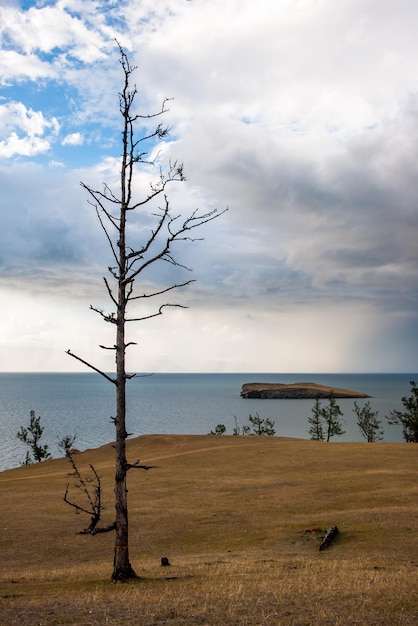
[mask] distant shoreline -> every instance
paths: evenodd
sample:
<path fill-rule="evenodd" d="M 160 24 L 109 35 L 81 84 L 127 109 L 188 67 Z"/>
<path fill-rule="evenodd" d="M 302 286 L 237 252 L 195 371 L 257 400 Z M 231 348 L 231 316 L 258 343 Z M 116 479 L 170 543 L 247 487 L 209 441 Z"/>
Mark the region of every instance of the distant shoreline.
<path fill-rule="evenodd" d="M 318 399 L 329 398 L 331 394 L 336 398 L 368 398 L 370 396 L 362 392 L 352 390 L 342 389 L 310 382 L 298 382 L 290 384 L 274 383 L 256 383 L 246 383 L 242 385 L 241 393 L 241 397 L 246 398 L 269 399 Z"/>

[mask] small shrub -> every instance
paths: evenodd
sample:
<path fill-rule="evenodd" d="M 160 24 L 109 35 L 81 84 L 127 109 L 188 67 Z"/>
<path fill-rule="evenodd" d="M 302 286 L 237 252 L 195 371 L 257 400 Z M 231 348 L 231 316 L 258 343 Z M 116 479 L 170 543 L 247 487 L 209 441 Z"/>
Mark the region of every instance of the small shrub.
<path fill-rule="evenodd" d="M 371 411 L 370 401 L 367 401 L 363 407 L 359 407 L 355 401 L 353 410 L 357 416 L 357 423 L 363 436 L 367 439 L 368 442 L 374 442 L 383 439 L 383 431 L 380 427 L 381 421 L 377 419 L 378 411 Z"/>
<path fill-rule="evenodd" d="M 403 437 L 406 442 L 418 442 L 418 388 L 415 381 L 410 381 L 412 395 L 408 397 L 402 397 L 402 403 L 404 407 L 405 411 L 392 410 L 387 418 L 390 425 L 401 425 L 403 429 Z"/>
<path fill-rule="evenodd" d="M 208 434 L 211 435 L 222 435 L 226 432 L 226 428 L 224 424 L 218 424 L 213 432 L 213 430 Z"/>
<path fill-rule="evenodd" d="M 324 430 L 322 422 L 321 406 L 319 398 L 316 398 L 315 404 L 312 408 L 312 416 L 307 419 L 310 425 L 309 432 L 308 430 L 311 440 L 324 441 L 325 437 Z"/>
<path fill-rule="evenodd" d="M 31 452 L 27 451 L 25 459 L 20 465 L 29 465 L 36 462 L 40 462 L 52 457 L 48 450 L 48 445 L 41 445 L 40 442 L 44 429 L 40 423 L 41 417 L 36 417 L 34 410 L 30 410 L 30 422 L 28 427 L 26 428 L 22 426 L 21 427 L 16 436 L 21 441 L 31 449 Z"/>
<path fill-rule="evenodd" d="M 275 436 L 275 422 L 267 418 L 261 418 L 256 412 L 255 416 L 249 415 L 249 421 L 251 425 L 253 432 L 250 434 L 262 436 L 260 435 Z"/>

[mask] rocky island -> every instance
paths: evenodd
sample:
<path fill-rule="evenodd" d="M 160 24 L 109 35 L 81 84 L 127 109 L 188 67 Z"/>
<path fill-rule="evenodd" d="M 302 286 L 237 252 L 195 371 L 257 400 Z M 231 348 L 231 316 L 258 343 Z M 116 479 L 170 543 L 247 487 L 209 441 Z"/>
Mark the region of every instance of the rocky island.
<path fill-rule="evenodd" d="M 246 398 L 271 399 L 304 399 L 329 398 L 331 393 L 336 398 L 366 398 L 370 396 L 361 392 L 331 387 L 309 382 L 298 382 L 290 384 L 274 383 L 256 383 L 246 383 L 242 385 L 241 397 Z"/>

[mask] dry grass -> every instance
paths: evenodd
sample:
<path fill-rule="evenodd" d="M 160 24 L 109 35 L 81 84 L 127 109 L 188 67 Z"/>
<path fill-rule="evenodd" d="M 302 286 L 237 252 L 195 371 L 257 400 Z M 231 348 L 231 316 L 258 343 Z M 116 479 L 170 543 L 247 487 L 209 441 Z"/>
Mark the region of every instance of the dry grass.
<path fill-rule="evenodd" d="M 85 537 L 75 533 L 87 523 L 61 501 L 69 467 L 64 459 L 0 473 L 1 521 L 0 625 L 21 626 L 65 624 L 95 625 L 252 625 L 418 625 L 418 595 L 416 589 L 418 566 L 417 530 L 418 526 L 418 447 L 412 444 L 325 443 L 268 437 L 160 436 L 143 436 L 129 443 L 129 459 L 159 466 L 150 472 L 132 470 L 129 475 L 131 558 L 140 579 L 124 585 L 110 585 L 114 534 Z M 112 447 L 106 446 L 78 456 L 81 467 L 92 461 L 102 475 L 110 502 L 103 521 L 112 521 Z M 330 526 L 337 523 L 340 533 L 328 551 L 318 551 L 321 533 L 305 531 Z M 170 568 L 160 567 L 161 556 L 169 556 Z"/>

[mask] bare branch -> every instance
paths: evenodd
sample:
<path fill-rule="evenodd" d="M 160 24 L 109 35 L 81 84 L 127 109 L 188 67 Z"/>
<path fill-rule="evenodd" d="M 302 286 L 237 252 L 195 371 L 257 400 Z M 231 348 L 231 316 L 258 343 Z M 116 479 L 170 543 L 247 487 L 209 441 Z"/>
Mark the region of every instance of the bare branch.
<path fill-rule="evenodd" d="M 94 203 L 90 200 L 87 201 L 94 207 L 96 202 L 106 215 L 113 226 L 117 229 L 119 226 L 118 222 L 119 218 L 111 213 L 106 207 L 106 203 L 114 204 L 115 206 L 119 206 L 120 202 L 120 198 L 117 198 L 107 183 L 103 183 L 103 191 L 97 189 L 93 189 L 82 181 L 81 180 L 80 184 L 92 197 L 94 199 Z"/>
<path fill-rule="evenodd" d="M 165 262 L 170 263 L 170 264 L 184 269 L 191 272 L 192 270 L 193 269 L 185 265 L 180 263 L 174 259 L 174 258 L 171 254 L 167 253 L 160 259 Z"/>
<path fill-rule="evenodd" d="M 183 223 L 182 227 L 175 233 L 176 237 L 184 232 L 197 228 L 216 219 L 228 211 L 228 207 L 220 212 L 216 209 L 209 212 L 200 215 L 196 209 Z"/>
<path fill-rule="evenodd" d="M 141 273 L 149 266 L 160 260 L 164 260 L 187 270 L 190 268 L 174 260 L 170 253 L 170 247 L 174 241 L 187 240 L 193 240 L 188 236 L 182 237 L 183 234 L 191 230 L 199 227 L 219 217 L 229 209 L 226 209 L 219 213 L 217 209 L 200 215 L 196 209 L 176 230 L 171 227 L 179 218 L 180 216 L 170 217 L 169 212 L 169 204 L 168 199 L 165 195 L 165 208 L 163 212 L 164 219 L 169 219 L 168 226 L 169 234 L 165 241 L 165 245 L 161 249 L 135 269 L 132 268 L 136 262 L 142 260 L 142 250 L 136 253 L 138 257 L 133 260 L 129 267 L 130 273 L 124 281 L 129 282 Z M 152 234 L 152 240 L 155 239 L 158 233 Z M 163 224 L 159 224 L 159 231 Z M 135 256 L 132 252 L 130 256 Z"/>
<path fill-rule="evenodd" d="M 114 311 L 109 314 L 105 314 L 103 310 L 95 307 L 92 305 L 89 306 L 90 310 L 92 310 L 100 315 L 106 322 L 116 324 L 116 323 L 117 322 Z"/>
<path fill-rule="evenodd" d="M 156 468 L 158 466 L 153 466 L 141 465 L 139 459 L 138 459 L 132 464 L 128 463 L 127 462 L 125 466 L 127 470 L 132 469 L 139 469 L 148 470 Z"/>
<path fill-rule="evenodd" d="M 158 117 L 170 110 L 166 107 L 166 103 L 174 99 L 172 98 L 165 97 L 163 101 L 160 110 L 153 114 L 139 114 L 135 115 L 132 119 L 133 122 L 137 119 L 150 119 Z"/>
<path fill-rule="evenodd" d="M 128 322 L 138 321 L 142 321 L 156 317 L 163 314 L 163 309 L 167 307 L 178 308 L 187 309 L 188 307 L 183 305 L 177 304 L 172 304 L 168 303 L 160 306 L 158 312 L 155 313 L 150 315 L 137 318 L 126 318 L 125 321 Z"/>
<path fill-rule="evenodd" d="M 107 239 L 113 255 L 116 261 L 117 263 L 118 261 L 118 256 L 114 246 L 110 235 L 107 229 L 104 224 L 97 206 L 95 206 L 97 216 L 103 230 Z M 103 208 L 102 209 L 102 210 L 111 222 L 118 230 L 118 227 L 114 224 L 112 219 L 111 218 L 109 213 Z"/>
<path fill-rule="evenodd" d="M 194 278 L 183 283 L 175 284 L 171 286 L 160 291 L 155 292 L 148 294 L 143 294 L 135 296 L 134 296 L 127 298 L 131 301 L 140 299 L 145 298 L 150 298 L 158 296 L 166 293 L 174 289 L 181 288 L 187 286 L 195 281 Z"/>
<path fill-rule="evenodd" d="M 131 298 L 134 288 L 134 280 L 126 285 L 127 289 L 126 294 L 126 303 L 128 303 Z"/>
<path fill-rule="evenodd" d="M 116 530 L 117 526 L 116 525 L 116 521 L 104 527 L 95 527 L 95 528 L 91 530 L 89 534 L 93 535 L 110 532 Z M 79 534 L 83 534 L 85 533 L 81 533 Z"/>
<path fill-rule="evenodd" d="M 101 375 L 109 381 L 116 385 L 117 381 L 102 371 L 83 359 L 72 353 L 70 349 L 69 348 L 66 352 L 66 353 L 85 365 L 91 369 L 95 371 Z"/>
<path fill-rule="evenodd" d="M 151 231 L 151 235 L 146 243 L 143 247 L 136 251 L 132 250 L 126 257 L 128 259 L 135 257 L 139 259 L 149 250 L 156 239 L 158 235 L 162 229 L 169 214 L 169 206 L 167 202 L 165 209 L 162 210 L 162 214 L 158 216 L 159 220 L 156 229 Z"/>
<path fill-rule="evenodd" d="M 109 211 L 106 208 L 101 200 L 101 198 L 111 202 L 115 202 L 112 198 L 108 198 L 106 195 L 92 189 L 88 186 L 81 182 L 81 186 L 92 196 L 95 202 L 94 203 L 90 201 L 89 202 L 94 208 L 100 224 L 104 232 L 107 239 L 113 255 L 117 263 L 118 257 L 113 242 L 108 230 L 105 225 L 102 219 L 99 209 L 105 214 L 109 221 L 114 227 L 119 232 L 119 225 L 118 225 L 115 217 L 111 215 Z"/>
<path fill-rule="evenodd" d="M 94 201 L 88 200 L 89 204 L 97 210 L 97 204 L 117 231 L 119 228 L 119 218 L 113 215 L 106 207 L 105 202 L 113 203 L 117 205 L 120 205 L 120 200 L 117 199 L 106 184 L 104 184 L 104 188 L 105 192 L 99 190 L 95 190 L 82 182 L 80 184 L 92 197 Z"/>
<path fill-rule="evenodd" d="M 143 200 L 137 202 L 131 206 L 127 206 L 127 210 L 132 211 L 147 204 L 156 197 L 163 193 L 170 182 L 183 182 L 187 179 L 184 174 L 184 167 L 182 163 L 175 162 L 170 165 L 168 172 L 164 175 L 160 169 L 160 175 L 157 183 L 150 183 L 151 193 L 146 196 Z"/>
<path fill-rule="evenodd" d="M 109 266 L 108 269 L 109 273 L 118 281 L 119 279 L 119 275 L 118 275 L 113 267 Z"/>
<path fill-rule="evenodd" d="M 107 200 L 114 203 L 115 204 L 120 205 L 120 198 L 119 198 L 114 194 L 112 190 L 108 185 L 108 184 L 104 182 L 103 185 L 105 192 L 103 195 Z M 111 217 L 111 221 L 114 220 L 114 225 L 117 226 L 118 219 L 120 219 L 113 215 L 109 217 Z M 107 216 L 107 211 L 106 214 Z"/>
<path fill-rule="evenodd" d="M 89 508 L 74 501 L 69 499 L 69 483 L 67 483 L 65 493 L 63 498 L 66 503 L 75 509 L 77 514 L 85 513 L 91 516 L 91 520 L 89 526 L 83 530 L 78 534 L 94 534 L 104 531 L 97 529 L 97 525 L 101 518 L 101 512 L 103 508 L 101 502 L 101 479 L 94 466 L 90 464 L 90 469 L 93 474 L 93 479 L 89 476 L 83 478 L 74 459 L 73 445 L 75 440 L 75 436 L 64 436 L 58 444 L 64 449 L 65 454 L 73 469 L 72 475 L 76 478 L 75 488 L 81 491 L 88 504 Z M 89 487 L 89 483 L 93 483 L 93 488 Z"/>
<path fill-rule="evenodd" d="M 109 296 L 113 303 L 117 306 L 117 301 L 113 294 L 112 290 L 109 284 L 107 279 L 104 276 L 103 279 Z"/>
<path fill-rule="evenodd" d="M 77 513 L 79 514 L 81 512 L 85 513 L 89 515 L 92 515 L 92 511 L 86 509 L 82 506 L 73 502 L 68 499 L 69 485 L 69 483 L 67 483 L 66 488 L 65 495 L 64 493 L 63 499 L 66 503 L 75 508 Z"/>

